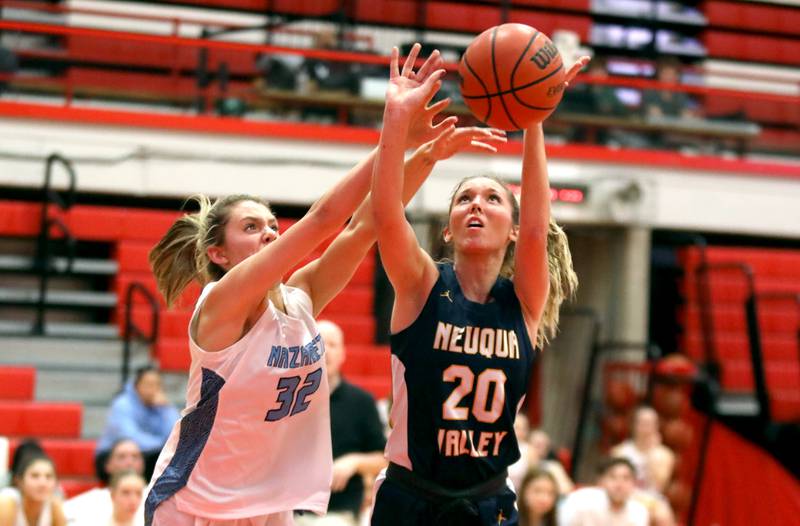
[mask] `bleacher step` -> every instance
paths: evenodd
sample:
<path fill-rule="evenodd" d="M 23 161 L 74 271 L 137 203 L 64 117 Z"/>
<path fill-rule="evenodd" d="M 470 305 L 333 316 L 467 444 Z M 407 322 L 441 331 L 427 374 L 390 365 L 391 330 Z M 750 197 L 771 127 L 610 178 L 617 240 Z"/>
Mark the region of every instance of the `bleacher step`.
<path fill-rule="evenodd" d="M 117 304 L 117 294 L 110 292 L 80 291 L 48 290 L 45 296 L 46 305 L 53 306 L 89 308 L 114 308 Z M 35 305 L 39 300 L 40 294 L 38 289 L 1 287 L 0 292 L 0 303 L 16 305 Z"/>
<path fill-rule="evenodd" d="M 122 343 L 117 337 L 112 340 L 89 340 L 26 336 L 20 335 L 20 337 L 0 337 L 0 362 L 8 364 L 24 364 L 40 367 L 88 366 L 118 365 L 122 358 Z M 135 356 L 139 351 L 135 345 Z"/>
<path fill-rule="evenodd" d="M 86 339 L 99 340 L 118 340 L 120 330 L 116 325 L 85 323 L 61 322 L 45 322 L 44 331 L 44 336 L 50 338 Z M 0 337 L 21 337 L 32 334 L 33 322 L 25 320 L 0 320 Z"/>
<path fill-rule="evenodd" d="M 74 259 L 71 271 L 73 274 L 90 275 L 99 275 L 108 276 L 115 275 L 118 271 L 118 265 L 116 261 L 110 260 L 79 258 Z M 33 257 L 17 255 L 4 255 L 0 257 L 0 271 L 13 272 L 32 272 L 35 259 Z M 51 260 L 54 270 L 61 273 L 65 272 L 67 268 L 67 258 L 59 257 Z"/>

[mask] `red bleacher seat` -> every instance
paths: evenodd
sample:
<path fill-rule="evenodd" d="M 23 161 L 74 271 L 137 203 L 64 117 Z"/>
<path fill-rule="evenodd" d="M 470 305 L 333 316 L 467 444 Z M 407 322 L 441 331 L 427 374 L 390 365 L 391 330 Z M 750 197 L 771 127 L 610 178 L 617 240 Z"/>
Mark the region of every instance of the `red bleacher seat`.
<path fill-rule="evenodd" d="M 704 13 L 711 25 L 718 27 L 728 27 L 738 29 L 748 29 L 763 32 L 773 32 L 800 35 L 800 12 L 790 7 L 783 7 L 754 3 L 747 3 L 711 0 L 704 3 Z"/>
<path fill-rule="evenodd" d="M 378 377 L 373 375 L 366 376 L 350 375 L 346 378 L 352 383 L 369 392 L 376 400 L 388 398 L 391 393 L 391 377 L 389 376 Z"/>
<path fill-rule="evenodd" d="M 31 436 L 77 438 L 81 432 L 82 405 L 77 403 L 59 403 L 0 401 L 0 435 L 15 436 Z"/>
<path fill-rule="evenodd" d="M 32 400 L 34 396 L 36 372 L 35 368 L 29 367 L 18 367 L 2 366 L 0 369 L 0 400 Z"/>
<path fill-rule="evenodd" d="M 391 373 L 391 358 L 390 351 L 388 346 L 373 345 L 352 345 L 348 343 L 346 346 L 346 360 L 342 366 L 342 370 L 345 375 L 368 376 L 372 375 L 379 376 L 384 376 Z"/>

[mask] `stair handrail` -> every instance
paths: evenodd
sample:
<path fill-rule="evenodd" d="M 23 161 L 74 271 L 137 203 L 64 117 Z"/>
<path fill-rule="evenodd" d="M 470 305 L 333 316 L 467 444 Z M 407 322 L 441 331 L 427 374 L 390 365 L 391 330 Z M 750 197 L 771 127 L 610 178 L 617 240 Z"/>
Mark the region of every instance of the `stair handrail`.
<path fill-rule="evenodd" d="M 39 291 L 36 308 L 36 316 L 32 329 L 34 335 L 43 335 L 45 331 L 46 296 L 50 274 L 54 271 L 63 274 L 71 274 L 76 254 L 76 241 L 68 227 L 61 219 L 48 216 L 49 204 L 55 204 L 63 211 L 69 210 L 75 202 L 75 194 L 77 179 L 74 168 L 70 160 L 54 152 L 47 157 L 45 167 L 45 176 L 41 196 L 41 205 L 40 227 L 34 264 L 34 269 L 39 273 Z M 54 226 L 58 229 L 67 248 L 66 264 L 63 270 L 53 268 L 51 260 L 51 247 L 53 240 L 50 235 L 50 231 Z M 68 176 L 69 184 L 63 195 L 52 189 L 52 172 L 55 164 L 59 164 L 64 167 Z"/>
<path fill-rule="evenodd" d="M 747 295 L 744 302 L 751 366 L 756 397 L 759 405 L 759 417 L 767 423 L 770 419 L 769 397 L 767 392 L 760 332 L 758 321 L 757 298 L 755 287 L 754 273 L 751 266 L 742 262 L 725 262 L 713 263 L 703 262 L 695 271 L 697 275 L 706 274 L 706 280 L 698 279 L 698 286 L 704 280 L 708 293 L 707 309 L 710 317 L 711 308 L 710 299 L 710 281 L 708 277 L 710 270 L 740 270 L 745 277 L 747 285 Z M 711 363 L 718 368 L 719 362 L 714 337 L 706 342 L 706 361 Z M 713 335 L 713 330 L 708 331 Z"/>
<path fill-rule="evenodd" d="M 130 372 L 130 365 L 132 341 L 135 338 L 141 340 L 147 345 L 151 347 L 151 355 L 153 350 L 152 347 L 155 343 L 158 336 L 160 311 L 160 306 L 156 298 L 141 282 L 133 281 L 127 286 L 125 297 L 125 320 L 123 332 L 123 352 L 121 368 L 121 389 L 124 389 L 126 383 Z M 133 302 L 134 296 L 137 292 L 142 295 L 150 306 L 151 316 L 151 323 L 149 336 L 133 321 Z"/>
<path fill-rule="evenodd" d="M 777 300 L 784 299 L 793 300 L 798 310 L 798 314 L 800 315 L 800 293 L 791 291 L 769 291 L 756 294 L 756 300 Z M 797 340 L 798 352 L 798 363 L 800 363 L 800 321 L 799 321 L 796 330 L 795 336 Z"/>

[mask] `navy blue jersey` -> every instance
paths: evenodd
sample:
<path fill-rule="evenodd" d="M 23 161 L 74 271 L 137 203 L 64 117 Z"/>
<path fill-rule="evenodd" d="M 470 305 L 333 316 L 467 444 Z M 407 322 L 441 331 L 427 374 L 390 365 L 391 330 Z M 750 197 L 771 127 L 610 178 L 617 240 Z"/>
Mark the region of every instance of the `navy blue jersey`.
<path fill-rule="evenodd" d="M 499 278 L 491 290 L 491 301 L 481 304 L 470 301 L 462 294 L 452 264 L 438 264 L 439 275 L 418 318 L 407 328 L 391 337 L 393 385 L 392 430 L 386 449 L 388 460 L 407 468 L 424 478 L 447 488 L 460 489 L 476 485 L 497 475 L 518 459 L 520 455 L 513 427 L 515 416 L 526 393 L 535 351 L 527 333 L 520 304 L 509 279 Z"/>

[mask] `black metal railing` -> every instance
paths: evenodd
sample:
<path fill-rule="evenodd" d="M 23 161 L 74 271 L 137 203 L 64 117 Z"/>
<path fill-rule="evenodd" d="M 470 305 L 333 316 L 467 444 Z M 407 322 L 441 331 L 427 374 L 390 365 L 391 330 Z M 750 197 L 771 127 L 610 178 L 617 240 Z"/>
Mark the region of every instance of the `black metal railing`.
<path fill-rule="evenodd" d="M 47 307 L 47 292 L 50 275 L 54 273 L 63 274 L 71 274 L 76 252 L 77 244 L 68 227 L 64 222 L 57 218 L 49 216 L 49 209 L 51 204 L 56 205 L 60 210 L 65 211 L 69 210 L 75 202 L 75 193 L 77 178 L 71 162 L 59 154 L 52 154 L 46 159 L 44 184 L 42 188 L 41 199 L 42 204 L 39 235 L 34 263 L 34 269 L 39 273 L 39 291 L 36 309 L 36 315 L 32 329 L 33 334 L 42 336 L 45 332 L 45 314 Z M 52 265 L 53 243 L 55 239 L 50 236 L 53 228 L 59 229 L 61 236 L 60 241 L 65 245 L 66 264 L 64 268 L 60 269 Z M 68 176 L 69 184 L 66 190 L 60 193 L 52 188 L 52 179 L 53 167 L 57 164 L 63 166 Z"/>
<path fill-rule="evenodd" d="M 125 321 L 123 335 L 123 352 L 121 368 L 121 389 L 123 389 L 130 373 L 130 364 L 133 339 L 141 341 L 152 348 L 158 337 L 159 326 L 160 306 L 155 296 L 140 282 L 133 282 L 127 287 L 125 298 Z M 151 319 L 149 336 L 133 321 L 133 301 L 136 293 L 142 294 L 149 306 Z"/>
<path fill-rule="evenodd" d="M 592 394 L 595 389 L 594 383 L 598 376 L 597 371 L 602 353 L 610 351 L 631 351 L 640 350 L 644 351 L 648 363 L 661 356 L 661 351 L 656 344 L 645 342 L 609 342 L 599 343 L 595 338 L 595 343 L 592 348 L 583 387 L 579 418 L 574 441 L 572 454 L 571 477 L 575 478 L 583 454 L 584 440 L 587 427 L 591 421 L 590 415 L 592 404 Z M 645 396 L 650 393 L 649 378 L 645 392 Z M 596 334 L 599 334 L 599 319 L 595 326 Z"/>

